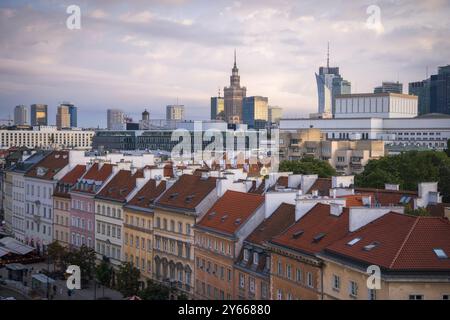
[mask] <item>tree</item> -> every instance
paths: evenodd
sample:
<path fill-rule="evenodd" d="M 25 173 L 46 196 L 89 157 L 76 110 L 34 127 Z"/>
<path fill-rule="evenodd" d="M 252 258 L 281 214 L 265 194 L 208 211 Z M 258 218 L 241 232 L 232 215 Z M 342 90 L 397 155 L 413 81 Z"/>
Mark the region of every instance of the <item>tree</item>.
<path fill-rule="evenodd" d="M 399 184 L 401 190 L 417 190 L 419 182 L 438 182 L 438 187 L 443 197 L 444 202 L 450 202 L 450 158 L 444 152 L 432 151 L 410 151 L 394 156 L 388 156 L 375 160 L 370 160 L 365 167 L 364 171 L 355 177 L 355 184 L 359 187 L 368 187 L 383 188 L 385 183 L 390 183 Z"/>
<path fill-rule="evenodd" d="M 148 281 L 147 284 L 146 288 L 140 291 L 138 295 L 140 297 L 145 300 L 168 300 L 170 296 L 170 289 L 167 287 L 160 284 L 158 284 L 152 281 Z"/>
<path fill-rule="evenodd" d="M 446 147 L 445 152 L 449 158 L 450 156 L 450 139 L 448 139 L 447 142 L 447 149 Z"/>
<path fill-rule="evenodd" d="M 54 267 L 55 270 L 57 266 L 60 271 L 65 269 L 65 260 L 67 253 L 67 249 L 61 245 L 58 241 L 55 241 L 50 244 L 49 244 L 47 248 L 47 252 L 48 256 L 52 262 Z"/>
<path fill-rule="evenodd" d="M 96 277 L 100 284 L 104 286 L 109 286 L 111 282 L 112 276 L 112 268 L 108 262 L 104 260 L 102 260 L 100 264 L 96 267 Z"/>
<path fill-rule="evenodd" d="M 322 178 L 327 178 L 336 175 L 336 171 L 328 162 L 309 157 L 306 157 L 300 160 L 284 161 L 281 162 L 279 170 L 282 172 L 292 172 L 295 174 L 316 174 Z"/>
<path fill-rule="evenodd" d="M 139 270 L 130 263 L 126 262 L 121 265 L 117 274 L 117 287 L 118 291 L 122 293 L 125 297 L 129 297 L 137 294 L 139 290 L 140 282 L 139 283 L 140 274 Z"/>
<path fill-rule="evenodd" d="M 93 278 L 94 274 L 95 266 L 96 255 L 94 250 L 83 245 L 78 249 L 74 250 L 69 253 L 67 259 L 68 264 L 75 265 L 79 266 L 81 271 L 81 279 L 84 283 Z"/>
<path fill-rule="evenodd" d="M 409 215 L 420 216 L 430 216 L 430 212 L 425 208 L 412 209 L 410 205 L 407 205 L 405 208 L 405 209 L 404 213 Z"/>

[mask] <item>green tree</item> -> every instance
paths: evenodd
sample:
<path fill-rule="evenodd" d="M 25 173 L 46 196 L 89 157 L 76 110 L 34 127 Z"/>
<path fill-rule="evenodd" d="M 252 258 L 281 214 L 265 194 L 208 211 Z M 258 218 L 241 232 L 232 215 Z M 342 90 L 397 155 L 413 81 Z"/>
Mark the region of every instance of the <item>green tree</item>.
<path fill-rule="evenodd" d="M 128 262 L 126 263 L 122 263 L 117 274 L 117 287 L 118 291 L 122 293 L 125 297 L 129 297 L 137 294 L 139 290 L 140 282 L 139 283 L 140 274 L 139 270 L 132 265 L 132 264 Z"/>
<path fill-rule="evenodd" d="M 55 270 L 57 267 L 60 271 L 65 269 L 65 264 L 64 262 L 67 255 L 67 249 L 61 245 L 58 241 L 55 241 L 48 245 L 47 252 L 48 256 L 52 262 Z"/>
<path fill-rule="evenodd" d="M 95 268 L 95 264 L 96 256 L 95 252 L 92 248 L 88 248 L 86 245 L 82 245 L 79 249 L 76 249 L 70 252 L 67 257 L 67 263 L 72 265 L 76 265 L 80 267 L 81 275 L 81 281 L 86 282 L 89 280 L 93 279 Z"/>
<path fill-rule="evenodd" d="M 163 285 L 156 283 L 152 281 L 148 281 L 147 284 L 146 288 L 142 290 L 138 293 L 138 296 L 145 300 L 168 300 L 170 296 L 170 289 L 167 287 Z"/>
<path fill-rule="evenodd" d="M 430 216 L 430 212 L 425 208 L 412 209 L 411 206 L 407 205 L 405 208 L 405 212 L 404 213 L 409 215 L 420 216 Z"/>
<path fill-rule="evenodd" d="M 319 160 L 311 157 L 306 157 L 300 160 L 282 161 L 280 165 L 279 170 L 283 172 L 292 172 L 295 174 L 316 174 L 322 178 L 327 178 L 336 175 L 336 170 L 326 161 Z"/>
<path fill-rule="evenodd" d="M 402 190 L 417 190 L 419 182 L 438 182 L 439 191 L 441 192 L 444 202 L 450 202 L 450 159 L 444 152 L 432 151 L 410 151 L 394 156 L 388 156 L 375 160 L 370 160 L 365 167 L 364 171 L 355 177 L 355 184 L 359 187 L 368 187 L 383 188 L 385 183 L 392 183 L 399 184 Z"/>

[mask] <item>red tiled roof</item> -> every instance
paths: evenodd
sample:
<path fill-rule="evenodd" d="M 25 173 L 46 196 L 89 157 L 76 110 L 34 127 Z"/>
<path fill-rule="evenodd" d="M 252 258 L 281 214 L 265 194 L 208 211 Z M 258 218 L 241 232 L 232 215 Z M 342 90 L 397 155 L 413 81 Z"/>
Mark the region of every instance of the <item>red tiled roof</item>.
<path fill-rule="evenodd" d="M 315 190 L 317 190 L 319 195 L 322 196 L 329 196 L 329 191 L 332 186 L 332 180 L 328 178 L 318 178 L 313 184 L 310 189 L 305 193 L 310 194 Z"/>
<path fill-rule="evenodd" d="M 245 241 L 260 245 L 263 245 L 264 242 L 269 240 L 280 233 L 285 230 L 295 222 L 295 205 L 290 204 L 282 203 L 272 214 L 271 216 L 263 221 L 247 238 Z"/>
<path fill-rule="evenodd" d="M 325 251 L 369 264 L 375 264 L 390 270 L 419 270 L 423 271 L 440 270 L 450 271 L 450 259 L 439 258 L 432 249 L 442 249 L 450 257 L 450 223 L 446 218 L 428 217 L 418 217 L 390 212 L 327 247 Z M 362 239 L 350 247 L 347 243 L 356 238 Z M 373 249 L 367 251 L 366 245 L 378 243 Z"/>
<path fill-rule="evenodd" d="M 310 254 L 315 254 L 321 251 L 325 247 L 344 236 L 348 233 L 349 223 L 349 215 L 347 207 L 344 209 L 340 216 L 330 215 L 330 206 L 325 204 L 319 203 L 283 233 L 272 238 L 271 242 L 280 246 L 285 246 L 292 249 L 301 251 Z"/>
<path fill-rule="evenodd" d="M 73 185 L 74 184 L 80 179 L 85 172 L 86 168 L 86 166 L 84 165 L 77 165 L 77 166 L 65 175 L 59 182 L 60 183 Z"/>
<path fill-rule="evenodd" d="M 162 180 L 157 187 L 157 181 L 151 178 L 139 191 L 128 203 L 128 205 L 135 206 L 143 208 L 150 208 L 153 204 L 156 199 L 165 191 L 166 185 L 166 181 Z"/>
<path fill-rule="evenodd" d="M 120 170 L 98 194 L 97 197 L 123 202 L 126 201 L 126 197 L 135 189 L 136 185 L 136 178 L 143 178 L 143 170 L 137 170 L 135 174 L 128 170 Z"/>
<path fill-rule="evenodd" d="M 342 199 L 342 198 L 346 200 L 346 207 L 356 207 L 363 206 L 363 197 L 366 197 L 371 195 L 357 194 L 355 195 L 346 195 L 336 197 Z"/>
<path fill-rule="evenodd" d="M 204 227 L 229 234 L 234 234 L 259 207 L 264 204 L 265 197 L 260 195 L 233 191 L 229 190 L 218 200 L 197 225 L 200 227 Z"/>
<path fill-rule="evenodd" d="M 27 177 L 42 179 L 47 180 L 52 180 L 57 173 L 69 164 L 69 151 L 53 151 L 47 156 L 31 168 L 25 175 Z"/>
<path fill-rule="evenodd" d="M 395 205 L 399 204 L 401 199 L 405 196 L 411 198 L 404 204 L 410 204 L 412 207 L 415 198 L 417 198 L 417 192 L 400 190 L 392 190 L 369 188 L 355 188 L 355 193 L 361 193 L 368 194 L 372 195 L 372 203 L 378 203 L 383 206 Z"/>
<path fill-rule="evenodd" d="M 195 209 L 200 202 L 216 188 L 216 178 L 214 177 L 203 178 L 200 176 L 190 175 L 184 174 L 163 194 L 156 204 L 163 206 L 191 210 Z"/>
<path fill-rule="evenodd" d="M 108 163 L 103 164 L 100 168 L 99 163 L 94 163 L 83 178 L 83 179 L 88 180 L 101 181 L 105 181 L 111 174 L 113 170 L 113 165 Z"/>

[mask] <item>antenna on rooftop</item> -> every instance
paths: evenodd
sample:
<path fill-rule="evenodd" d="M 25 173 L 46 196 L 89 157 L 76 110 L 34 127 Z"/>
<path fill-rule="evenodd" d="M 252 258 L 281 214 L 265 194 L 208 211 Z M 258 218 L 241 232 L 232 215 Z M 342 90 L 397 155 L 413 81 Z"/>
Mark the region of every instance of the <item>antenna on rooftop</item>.
<path fill-rule="evenodd" d="M 330 44 L 328 40 L 327 49 L 327 68 L 329 68 L 330 52 Z"/>

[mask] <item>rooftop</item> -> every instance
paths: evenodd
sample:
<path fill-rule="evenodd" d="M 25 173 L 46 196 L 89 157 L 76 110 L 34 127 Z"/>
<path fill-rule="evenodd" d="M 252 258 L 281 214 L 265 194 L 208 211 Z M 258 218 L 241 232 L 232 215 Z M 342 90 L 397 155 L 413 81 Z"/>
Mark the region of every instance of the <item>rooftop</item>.
<path fill-rule="evenodd" d="M 257 194 L 246 193 L 233 191 L 229 190 L 219 199 L 200 221 L 196 226 L 203 227 L 228 234 L 234 234 L 254 213 L 258 208 L 264 204 L 265 197 Z"/>
<path fill-rule="evenodd" d="M 143 170 L 137 170 L 134 174 L 129 170 L 120 170 L 109 182 L 97 195 L 96 197 L 116 201 L 125 202 L 128 195 L 135 189 L 136 185 L 136 178 L 143 178 Z"/>
<path fill-rule="evenodd" d="M 139 191 L 128 203 L 128 205 L 133 206 L 144 208 L 150 208 L 154 203 L 157 198 L 165 191 L 166 187 L 166 181 L 162 180 L 157 186 L 157 181 L 151 178 Z"/>
<path fill-rule="evenodd" d="M 432 217 L 418 217 L 390 212 L 330 245 L 326 249 L 325 253 L 330 253 L 361 262 L 365 264 L 375 264 L 390 270 L 414 270 L 419 271 L 444 270 L 448 272 L 450 267 L 450 223 L 446 218 Z"/>
<path fill-rule="evenodd" d="M 53 151 L 48 155 L 40 161 L 33 166 L 25 175 L 26 177 L 35 178 L 46 180 L 52 180 L 57 173 L 69 164 L 69 151 Z"/>
<path fill-rule="evenodd" d="M 216 188 L 216 177 L 209 177 L 205 178 L 200 176 L 184 174 L 163 194 L 156 204 L 162 206 L 180 209 L 194 210 L 200 202 Z"/>

